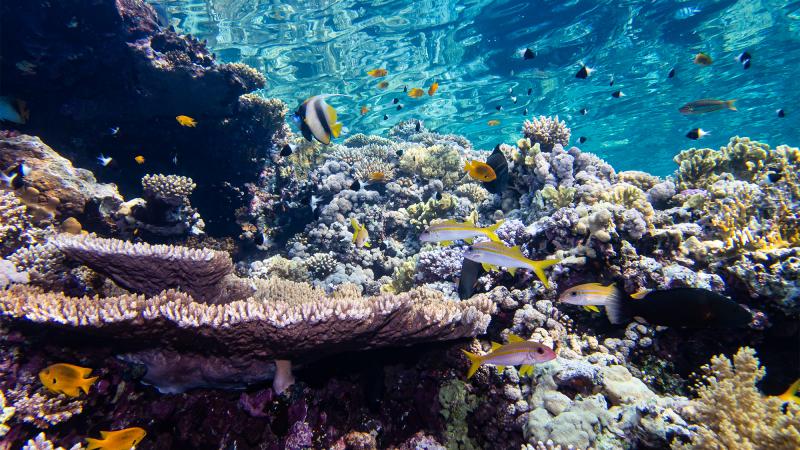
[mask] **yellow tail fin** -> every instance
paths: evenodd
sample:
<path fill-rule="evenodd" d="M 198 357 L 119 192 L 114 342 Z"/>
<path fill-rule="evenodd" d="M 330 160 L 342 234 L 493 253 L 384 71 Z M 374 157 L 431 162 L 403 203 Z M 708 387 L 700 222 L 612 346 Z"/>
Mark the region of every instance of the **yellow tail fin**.
<path fill-rule="evenodd" d="M 543 270 L 545 268 L 552 266 L 561 262 L 561 258 L 556 260 L 552 260 L 536 261 L 533 264 L 533 269 L 536 274 L 543 283 L 546 286 L 544 287 L 549 289 L 549 285 L 548 280 Z"/>
<path fill-rule="evenodd" d="M 777 397 L 784 402 L 794 402 L 800 405 L 800 399 L 796 394 L 800 388 L 800 379 L 799 379 L 793 383 L 786 392 Z"/>
<path fill-rule="evenodd" d="M 468 372 L 468 378 L 471 378 L 481 365 L 482 363 L 482 357 L 463 350 L 464 353 L 468 356 L 472 363 Z"/>
<path fill-rule="evenodd" d="M 97 449 L 101 448 L 104 444 L 104 441 L 96 439 L 89 438 L 85 438 L 86 442 L 87 440 L 87 445 L 86 450 L 90 450 Z"/>
<path fill-rule="evenodd" d="M 481 229 L 484 233 L 489 239 L 493 241 L 500 242 L 500 239 L 496 236 L 495 232 L 504 222 L 505 221 L 500 221 L 494 225 Z"/>
<path fill-rule="evenodd" d="M 332 133 L 334 137 L 338 138 L 341 132 L 342 128 L 342 123 L 335 123 L 331 128 Z"/>
<path fill-rule="evenodd" d="M 92 377 L 94 378 L 85 379 L 83 384 L 80 386 L 84 391 L 87 395 L 89 393 L 89 389 L 91 386 L 99 377 Z"/>
<path fill-rule="evenodd" d="M 472 163 L 468 161 L 465 162 L 465 167 L 461 170 L 465 171 L 469 171 L 473 169 Z"/>

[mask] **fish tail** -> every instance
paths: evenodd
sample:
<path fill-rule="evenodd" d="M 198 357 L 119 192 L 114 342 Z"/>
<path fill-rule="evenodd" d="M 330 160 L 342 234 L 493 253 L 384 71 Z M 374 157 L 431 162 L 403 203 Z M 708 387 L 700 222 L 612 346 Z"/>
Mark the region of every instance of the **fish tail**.
<path fill-rule="evenodd" d="M 493 225 L 482 229 L 484 233 L 489 239 L 493 241 L 500 242 L 500 240 L 496 234 L 495 235 L 495 231 L 501 227 L 505 221 L 501 221 Z"/>
<path fill-rule="evenodd" d="M 613 285 L 611 291 L 606 300 L 605 305 L 605 310 L 610 322 L 616 324 L 626 322 L 636 315 L 633 310 L 634 304 L 636 300 L 628 294 L 621 288 Z"/>
<path fill-rule="evenodd" d="M 473 169 L 473 167 L 470 161 L 465 161 L 465 167 L 461 170 L 465 171 L 469 171 Z"/>
<path fill-rule="evenodd" d="M 89 389 L 91 386 L 99 377 L 92 377 L 94 378 L 89 378 L 84 380 L 84 383 L 80 386 L 84 391 L 87 395 L 89 393 Z"/>
<path fill-rule="evenodd" d="M 549 288 L 549 285 L 547 277 L 542 269 L 552 266 L 561 262 L 561 259 L 555 259 L 557 260 L 552 260 L 536 261 L 532 263 L 534 273 L 538 276 L 545 286 L 545 288 Z"/>
<path fill-rule="evenodd" d="M 97 449 L 101 448 L 104 444 L 103 440 L 89 438 L 85 438 L 86 442 L 87 440 L 87 445 L 86 450 L 90 450 Z"/>
<path fill-rule="evenodd" d="M 466 351 L 467 350 L 462 350 L 468 357 L 472 363 L 469 369 L 467 376 L 468 379 L 471 378 L 481 365 L 483 361 L 482 357 Z"/>
<path fill-rule="evenodd" d="M 738 111 L 738 110 L 735 106 L 735 102 L 739 100 L 740 99 L 734 99 L 725 102 L 727 108 L 732 110 L 734 111 Z"/>
<path fill-rule="evenodd" d="M 785 393 L 777 397 L 784 402 L 789 402 L 791 401 L 800 404 L 800 398 L 796 395 L 800 387 L 800 379 L 799 379 L 793 383 Z"/>

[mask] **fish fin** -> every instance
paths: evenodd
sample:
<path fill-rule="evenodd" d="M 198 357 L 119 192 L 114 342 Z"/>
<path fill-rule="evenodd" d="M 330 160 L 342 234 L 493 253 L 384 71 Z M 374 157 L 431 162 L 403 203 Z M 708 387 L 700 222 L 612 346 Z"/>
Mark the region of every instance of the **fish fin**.
<path fill-rule="evenodd" d="M 469 369 L 467 376 L 468 379 L 471 378 L 481 365 L 483 360 L 482 357 L 466 351 L 467 350 L 462 350 L 468 357 L 472 363 Z"/>
<path fill-rule="evenodd" d="M 635 320 L 640 323 L 643 324 L 648 324 L 647 320 L 640 316 L 635 316 L 634 319 Z"/>
<path fill-rule="evenodd" d="M 475 239 L 473 238 L 468 238 L 463 240 L 469 244 L 472 244 L 473 240 Z"/>
<path fill-rule="evenodd" d="M 82 372 L 82 377 L 86 377 L 90 375 L 93 369 L 89 368 L 81 368 Z"/>
<path fill-rule="evenodd" d="M 92 450 L 102 448 L 103 444 L 105 443 L 101 440 L 89 438 L 83 438 L 87 441 L 87 445 L 86 450 Z"/>
<path fill-rule="evenodd" d="M 70 397 L 76 397 L 80 395 L 80 388 L 76 386 L 75 388 L 67 390 L 68 389 L 62 389 L 61 392 Z"/>
<path fill-rule="evenodd" d="M 520 368 L 519 374 L 520 376 L 524 376 L 530 373 L 532 373 L 533 369 L 533 366 L 531 365 L 522 365 Z"/>
<path fill-rule="evenodd" d="M 355 218 L 352 218 L 351 216 L 351 222 L 354 229 L 353 235 L 353 242 L 354 244 L 356 240 L 358 235 L 359 229 L 358 223 Z"/>
<path fill-rule="evenodd" d="M 99 377 L 92 377 L 94 378 L 85 379 L 83 383 L 80 386 L 84 391 L 87 395 L 89 393 L 89 389 L 91 386 Z"/>
<path fill-rule="evenodd" d="M 440 244 L 444 246 L 448 246 L 453 245 L 453 242 L 451 241 L 440 241 Z"/>
<path fill-rule="evenodd" d="M 338 138 L 341 132 L 342 128 L 342 123 L 338 122 L 340 123 L 335 123 L 331 128 L 332 133 L 335 138 Z"/>
<path fill-rule="evenodd" d="M 337 114 L 335 110 L 332 106 L 328 105 L 327 106 L 328 117 L 330 121 L 335 126 L 336 123 L 338 118 Z M 341 128 L 341 123 L 340 126 Z"/>
<path fill-rule="evenodd" d="M 558 259 L 556 260 L 550 260 L 536 261 L 532 264 L 534 272 L 549 290 L 549 284 L 546 276 L 543 269 L 559 263 L 563 260 Z"/>
<path fill-rule="evenodd" d="M 497 365 L 495 367 L 498 373 L 498 374 L 502 375 L 503 374 L 505 370 L 505 366 L 501 366 Z"/>
<path fill-rule="evenodd" d="M 303 121 L 304 123 L 308 124 L 308 118 L 304 118 Z"/>
<path fill-rule="evenodd" d="M 510 343 L 515 342 L 522 342 L 526 341 L 526 340 L 518 336 L 513 334 L 509 334 L 508 337 L 508 339 Z"/>
<path fill-rule="evenodd" d="M 503 345 L 495 342 L 491 342 L 491 347 L 493 352 L 494 351 L 498 349 L 498 348 L 502 346 Z"/>
<path fill-rule="evenodd" d="M 738 111 L 738 110 L 735 106 L 735 102 L 739 100 L 740 99 L 734 99 L 725 102 L 728 109 L 730 109 L 734 111 Z"/>
<path fill-rule="evenodd" d="M 589 311 L 599 312 L 599 308 L 593 305 L 583 305 L 583 308 Z"/>
<path fill-rule="evenodd" d="M 466 171 L 470 171 L 474 168 L 471 163 L 472 162 L 466 161 L 465 163 L 465 167 L 461 170 Z"/>
<path fill-rule="evenodd" d="M 457 220 L 455 219 L 450 219 L 452 220 L 447 220 L 440 223 L 446 223 L 448 224 L 453 223 L 453 224 L 457 223 Z"/>
<path fill-rule="evenodd" d="M 465 226 L 474 227 L 474 225 L 472 221 L 473 220 L 469 220 L 462 224 Z"/>
<path fill-rule="evenodd" d="M 364 246 L 369 248 L 371 247 L 369 243 L 367 241 L 366 243 L 365 241 Z"/>
<path fill-rule="evenodd" d="M 515 276 L 515 274 L 516 268 L 507 268 L 508 272 L 513 276 Z"/>
<path fill-rule="evenodd" d="M 800 404 L 800 398 L 798 398 L 796 394 L 799 389 L 800 391 L 800 378 L 790 386 L 786 392 L 778 396 L 777 397 L 784 402 L 792 401 L 796 403 Z"/>
<path fill-rule="evenodd" d="M 102 439 L 106 439 L 110 436 L 111 432 L 107 431 L 100 431 L 101 437 Z"/>
<path fill-rule="evenodd" d="M 616 286 L 614 288 L 608 296 L 605 303 L 605 310 L 610 322 L 614 324 L 618 324 L 626 322 L 636 315 L 633 310 L 633 304 L 635 300 L 623 290 Z"/>
<path fill-rule="evenodd" d="M 501 221 L 489 227 L 488 227 L 481 230 L 489 239 L 493 241 L 500 242 L 500 240 L 496 234 L 495 233 L 496 230 L 501 226 L 502 226 L 505 221 Z"/>
<path fill-rule="evenodd" d="M 639 291 L 631 295 L 631 297 L 637 299 L 641 299 L 643 298 L 653 290 L 649 290 L 645 289 L 640 291 Z"/>

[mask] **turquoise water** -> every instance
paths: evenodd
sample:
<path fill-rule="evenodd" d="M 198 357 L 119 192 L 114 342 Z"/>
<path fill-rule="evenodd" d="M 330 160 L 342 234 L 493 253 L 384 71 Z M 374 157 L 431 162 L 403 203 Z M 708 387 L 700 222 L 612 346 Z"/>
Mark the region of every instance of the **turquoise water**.
<path fill-rule="evenodd" d="M 321 1 L 316 2 L 231 0 L 208 2 L 163 2 L 176 29 L 207 39 L 220 62 L 242 61 L 266 74 L 268 85 L 261 94 L 280 98 L 292 108 L 314 94 L 343 93 L 355 96 L 332 101 L 349 132 L 384 135 L 400 120 L 419 117 L 434 131 L 464 135 L 478 148 L 489 150 L 499 143 L 517 141 L 525 116 L 557 115 L 571 127 L 573 144 L 583 135 L 588 141 L 579 146 L 608 160 L 618 170 L 643 170 L 660 175 L 670 174 L 677 167 L 671 158 L 685 148 L 724 146 L 732 135 L 746 136 L 773 145 L 800 145 L 800 112 L 796 109 L 800 95 L 800 2 L 774 1 L 540 1 Z M 681 105 L 701 98 L 738 99 L 739 112 L 727 110 L 705 115 L 686 116 L 677 112 Z M 440 89 L 433 97 L 409 98 L 402 88 L 427 88 L 436 81 Z M 712 133 L 700 142 L 690 141 L 684 134 L 696 127 Z M 710 54 L 715 64 L 705 67 L 692 63 L 698 52 Z M 574 77 L 582 63 L 597 70 L 587 80 Z M 748 70 L 734 58 L 745 50 L 753 56 Z M 516 50 L 529 47 L 538 54 L 533 60 L 522 60 Z M 380 68 L 390 72 L 385 78 L 370 78 L 365 71 Z M 675 16 L 681 9 L 698 7 L 701 11 L 684 19 Z M 363 105 L 372 108 L 365 116 L 358 113 Z M 379 81 L 389 81 L 388 89 L 377 88 Z M 779 118 L 775 110 L 785 108 L 786 118 Z M 404 109 L 398 111 L 392 99 L 398 98 Z M 619 90 L 627 95 L 618 99 L 610 95 Z M 667 73 L 674 67 L 677 75 L 667 80 Z M 497 126 L 486 125 L 489 120 L 500 120 Z"/>

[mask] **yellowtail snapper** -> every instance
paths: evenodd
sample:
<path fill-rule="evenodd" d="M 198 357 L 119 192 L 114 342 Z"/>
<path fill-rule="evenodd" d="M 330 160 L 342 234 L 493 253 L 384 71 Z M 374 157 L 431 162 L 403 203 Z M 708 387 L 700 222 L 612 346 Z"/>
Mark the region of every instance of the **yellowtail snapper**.
<path fill-rule="evenodd" d="M 511 247 L 506 247 L 503 243 L 491 241 L 470 245 L 464 255 L 465 258 L 482 263 L 485 270 L 490 271 L 499 271 L 498 267 L 505 267 L 513 277 L 517 268 L 522 268 L 532 270 L 539 278 L 548 289 L 549 285 L 548 281 L 543 269 L 551 266 L 560 263 L 560 259 L 554 260 L 533 261 L 523 256 L 519 246 Z"/>
<path fill-rule="evenodd" d="M 495 365 L 499 373 L 503 372 L 506 366 L 521 366 L 519 375 L 524 376 L 533 372 L 534 364 L 550 361 L 558 357 L 552 349 L 542 344 L 526 340 L 510 333 L 509 338 L 509 344 L 503 345 L 496 343 L 492 343 L 492 351 L 485 355 L 481 356 L 473 354 L 464 350 L 464 352 L 472 362 L 472 364 L 466 377 L 470 378 L 483 364 Z"/>

